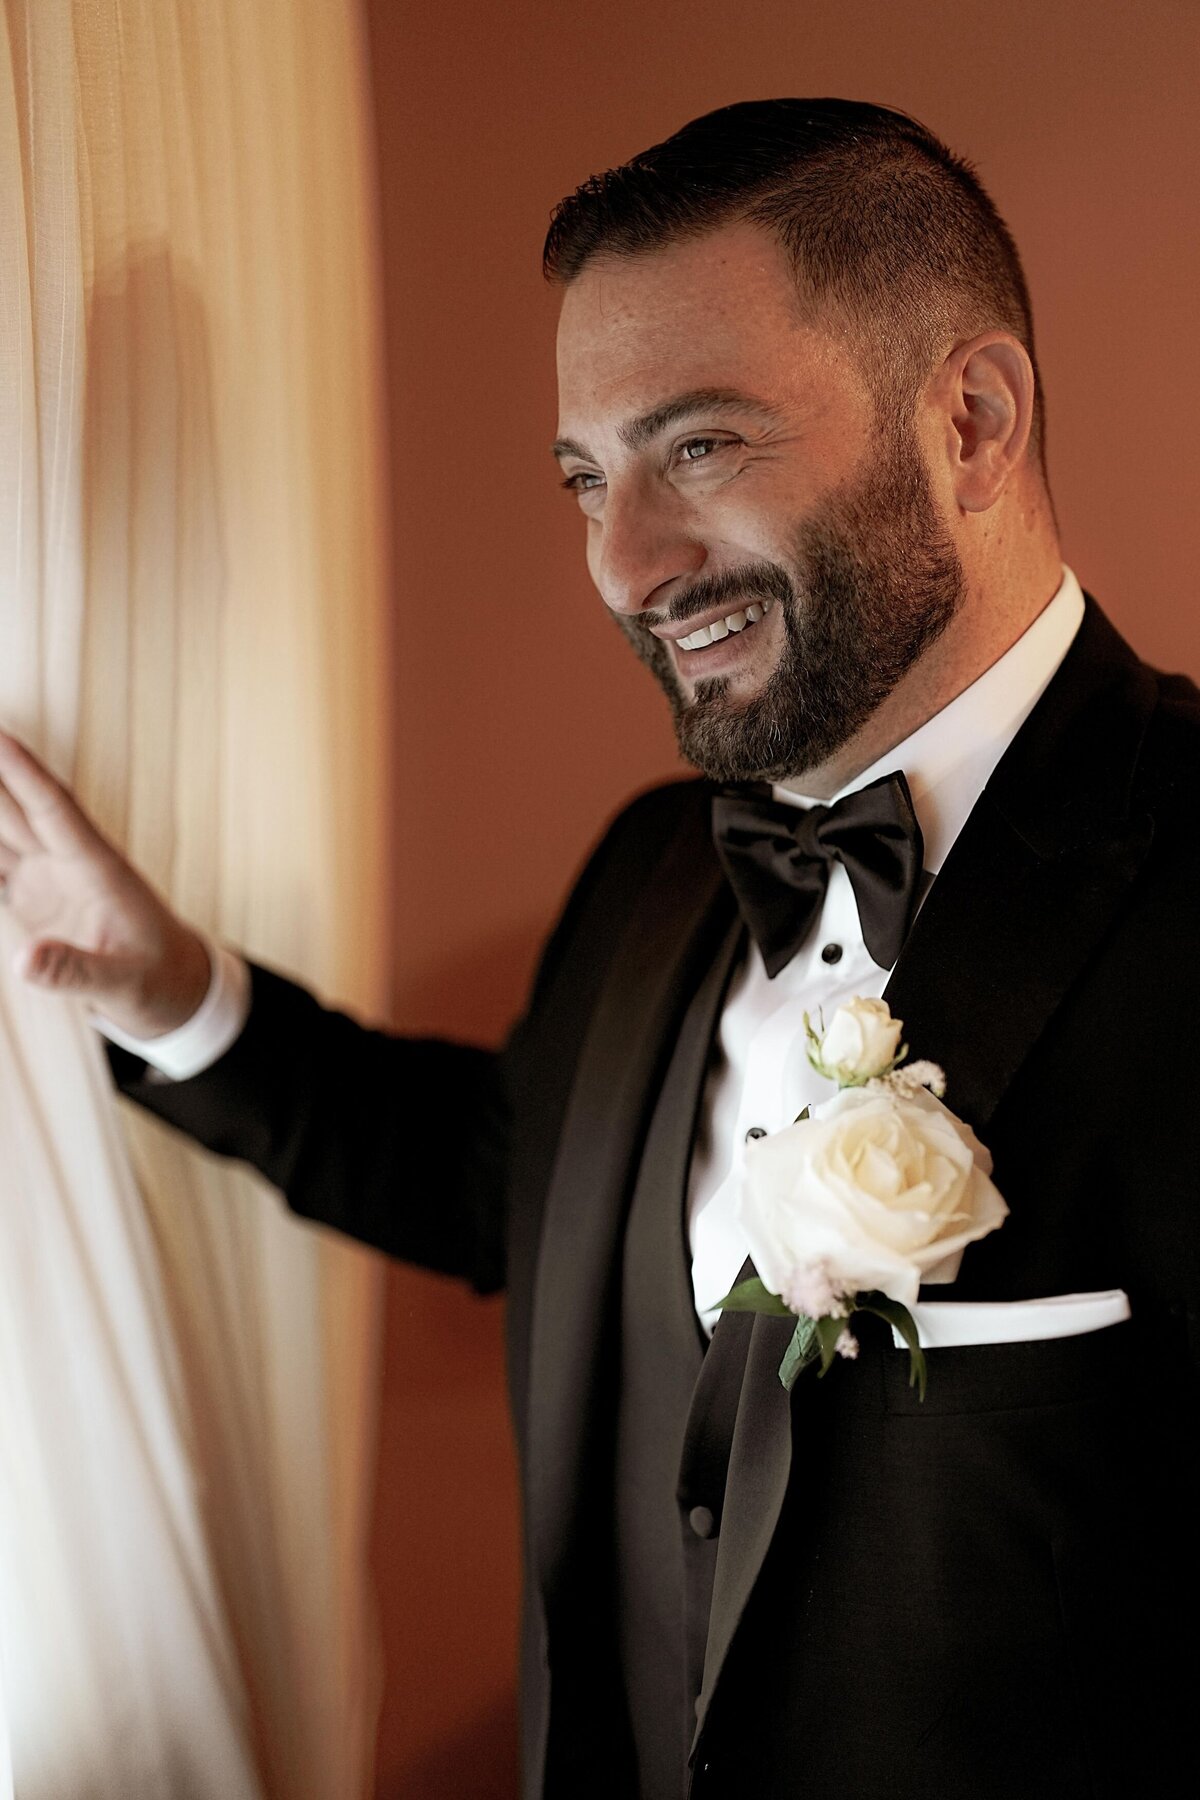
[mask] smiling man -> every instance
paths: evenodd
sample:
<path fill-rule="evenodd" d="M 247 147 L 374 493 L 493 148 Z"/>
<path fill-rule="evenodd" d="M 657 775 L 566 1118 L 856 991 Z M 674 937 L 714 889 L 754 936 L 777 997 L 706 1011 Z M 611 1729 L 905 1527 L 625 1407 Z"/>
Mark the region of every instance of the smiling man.
<path fill-rule="evenodd" d="M 862 1800 L 1073 1800 L 1179 1786 L 1194 1765 L 1192 1610 L 1197 1599 L 1199 1211 L 1187 1069 L 1200 990 L 1195 924 L 1200 881 L 1200 698 L 1190 683 L 1146 669 L 1062 565 L 1043 459 L 1044 428 L 1028 300 L 1014 244 L 971 170 L 905 115 L 855 102 L 784 100 L 725 107 L 568 197 L 551 223 L 545 271 L 560 287 L 558 464 L 581 509 L 595 588 L 668 697 L 682 749 L 703 777 L 643 794 L 608 830 L 551 937 L 526 1013 L 501 1054 L 371 1032 L 175 918 L 21 745 L 0 739 L 0 873 L 31 933 L 22 968 L 30 980 L 89 998 L 125 1092 L 218 1151 L 256 1163 L 299 1213 L 508 1297 L 510 1377 L 524 1488 L 527 1571 L 522 1670 L 525 1796 L 783 1800 L 831 1789 Z M 715 1301 L 752 1272 L 738 1206 L 747 1149 L 829 1092 L 808 1059 L 807 1017 L 883 995 L 918 1055 L 945 1065 L 948 1102 L 988 1145 L 1009 1218 L 919 1296 L 930 1383 L 922 1402 L 888 1330 L 858 1329 L 858 1355 L 785 1391 L 776 1374 L 794 1319 L 719 1312 Z"/>
<path fill-rule="evenodd" d="M 742 147 L 736 205 L 696 183 L 673 210 L 673 235 L 646 256 L 643 243 L 672 172 L 670 154 L 641 158 L 641 179 L 565 202 L 549 235 L 547 272 L 566 285 L 559 329 L 560 410 L 565 431 L 553 448 L 588 520 L 588 563 L 595 585 L 671 699 L 684 754 L 717 780 L 804 778 L 808 792 L 829 791 L 907 733 L 1004 651 L 1060 584 L 1061 566 L 1040 453 L 1042 431 L 1028 303 L 1015 249 L 987 200 L 955 162 L 943 154 L 941 191 L 911 149 L 920 135 L 899 122 L 872 143 L 852 117 L 825 112 L 825 127 L 859 158 L 857 190 L 843 194 L 837 218 L 811 164 L 794 194 L 780 193 L 783 109 L 761 111 L 759 141 Z M 795 239 L 805 227 L 822 238 L 824 279 Z M 677 181 L 701 126 L 675 140 Z M 746 207 L 751 180 L 771 188 Z M 909 329 L 896 326 L 906 288 Z M 893 241 L 864 242 L 887 227 Z"/>

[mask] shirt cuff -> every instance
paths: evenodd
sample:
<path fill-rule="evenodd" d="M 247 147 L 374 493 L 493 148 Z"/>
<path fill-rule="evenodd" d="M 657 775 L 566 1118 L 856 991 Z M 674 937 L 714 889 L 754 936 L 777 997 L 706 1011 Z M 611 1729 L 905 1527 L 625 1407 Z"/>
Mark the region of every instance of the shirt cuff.
<path fill-rule="evenodd" d="M 217 1061 L 241 1034 L 250 1010 L 250 973 L 244 958 L 204 937 L 212 971 L 209 988 L 198 1010 L 180 1028 L 149 1039 L 135 1039 L 101 1016 L 93 1014 L 92 1023 L 107 1040 L 140 1057 L 164 1078 L 178 1081 L 197 1075 Z"/>

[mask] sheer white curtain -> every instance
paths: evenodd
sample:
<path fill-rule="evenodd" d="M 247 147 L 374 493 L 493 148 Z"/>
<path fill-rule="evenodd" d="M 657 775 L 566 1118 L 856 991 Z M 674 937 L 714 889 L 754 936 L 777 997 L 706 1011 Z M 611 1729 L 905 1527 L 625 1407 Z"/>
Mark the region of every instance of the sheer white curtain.
<path fill-rule="evenodd" d="M 0 720 L 35 746 L 187 917 L 368 1013 L 383 1008 L 383 537 L 372 183 L 358 7 L 349 0 L 4 0 L 0 41 Z M 378 1293 L 370 1259 L 290 1220 L 253 1177 L 207 1158 L 113 1097 L 101 1046 L 78 1006 L 26 989 L 10 974 L 17 927 L 0 910 L 0 1787 L 25 1800 L 355 1800 L 367 1790 L 378 1683 L 364 1574 Z"/>

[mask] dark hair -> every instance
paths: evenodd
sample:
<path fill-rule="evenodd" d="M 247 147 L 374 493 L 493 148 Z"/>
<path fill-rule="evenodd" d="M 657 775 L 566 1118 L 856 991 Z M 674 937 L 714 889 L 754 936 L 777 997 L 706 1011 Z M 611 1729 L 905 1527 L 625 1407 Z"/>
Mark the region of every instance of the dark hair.
<path fill-rule="evenodd" d="M 1029 295 L 1014 240 L 972 168 L 918 122 L 898 110 L 846 99 L 780 99 L 735 103 L 706 114 L 617 168 L 589 179 L 555 208 L 544 247 L 543 270 L 549 281 L 565 286 L 598 254 L 633 256 L 742 218 L 771 229 L 789 254 L 801 292 L 841 313 L 859 338 L 866 376 L 884 418 L 906 419 L 945 339 L 998 327 L 1013 333 L 1036 363 Z M 1043 457 L 1044 421 L 1039 377 L 1031 439 L 1036 456 Z"/>

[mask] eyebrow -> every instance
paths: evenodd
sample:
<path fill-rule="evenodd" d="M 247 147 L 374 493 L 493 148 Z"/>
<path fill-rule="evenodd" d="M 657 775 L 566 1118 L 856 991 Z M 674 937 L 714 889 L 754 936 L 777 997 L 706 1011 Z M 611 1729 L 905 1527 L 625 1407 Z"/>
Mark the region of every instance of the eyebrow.
<path fill-rule="evenodd" d="M 667 428 L 699 413 L 752 413 L 776 423 L 782 416 L 778 408 L 763 400 L 736 389 L 724 388 L 700 388 L 675 395 L 617 427 L 617 437 L 631 451 L 642 449 Z M 557 458 L 574 456 L 586 461 L 595 460 L 584 446 L 575 439 L 563 438 L 552 443 L 551 452 Z"/>

